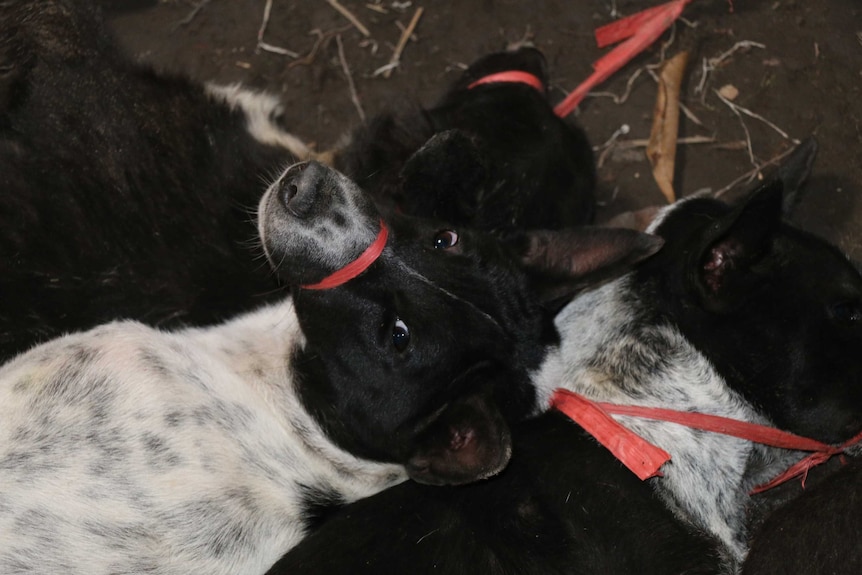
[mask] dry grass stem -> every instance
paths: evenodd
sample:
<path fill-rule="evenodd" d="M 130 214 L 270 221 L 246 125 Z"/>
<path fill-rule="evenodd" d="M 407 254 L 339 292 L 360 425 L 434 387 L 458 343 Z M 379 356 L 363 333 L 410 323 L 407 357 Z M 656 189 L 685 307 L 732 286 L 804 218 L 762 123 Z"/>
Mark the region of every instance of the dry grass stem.
<path fill-rule="evenodd" d="M 622 104 L 627 100 L 632 90 L 633 85 L 635 81 L 646 69 L 645 67 L 641 67 L 631 74 L 626 84 L 626 88 L 623 94 L 619 96 L 610 92 L 590 92 L 585 96 L 590 97 L 608 97 L 612 98 L 615 104 Z"/>
<path fill-rule="evenodd" d="M 366 8 L 379 13 L 384 14 L 389 14 L 388 10 L 384 7 L 379 5 L 380 4 L 370 4 L 366 3 L 365 6 Z"/>
<path fill-rule="evenodd" d="M 174 31 L 178 29 L 191 23 L 198 14 L 206 5 L 210 3 L 210 0 L 200 0 L 193 8 L 187 16 L 174 24 L 173 29 Z"/>
<path fill-rule="evenodd" d="M 288 69 L 302 65 L 310 65 L 315 61 L 316 56 L 324 42 L 350 29 L 352 25 L 347 25 L 336 29 L 324 32 L 316 28 L 310 31 L 308 34 L 318 36 L 314 44 L 308 53 L 294 62 L 288 63 Z"/>
<path fill-rule="evenodd" d="M 695 89 L 695 94 L 704 94 L 706 84 L 709 74 L 713 71 L 725 60 L 741 49 L 758 48 L 765 49 L 766 45 L 748 40 L 744 40 L 736 43 L 731 48 L 715 57 L 709 59 L 705 58 L 702 63 L 702 72 L 700 81 L 698 85 Z"/>
<path fill-rule="evenodd" d="M 343 16 L 366 37 L 370 37 L 371 35 L 369 30 L 360 22 L 356 16 L 336 0 L 326 0 L 327 3 L 339 12 Z"/>
<path fill-rule="evenodd" d="M 342 69 L 347 79 L 352 101 L 362 122 L 365 122 L 366 117 L 357 93 L 352 75 L 345 57 L 341 36 L 339 33 L 335 38 L 337 45 L 339 57 Z"/>
<path fill-rule="evenodd" d="M 269 44 L 263 41 L 263 38 L 270 18 L 272 6 L 272 0 L 267 0 L 264 9 L 261 25 L 259 28 L 257 36 L 257 42 L 255 52 L 265 51 L 294 58 L 298 58 L 299 54 L 288 49 Z"/>
<path fill-rule="evenodd" d="M 383 78 L 389 78 L 393 69 L 399 65 L 401 55 L 405 47 L 408 40 L 413 33 L 424 10 L 422 7 L 418 7 L 414 14 L 409 25 L 403 30 L 399 41 L 387 66 L 382 72 Z"/>
<path fill-rule="evenodd" d="M 724 187 L 716 191 L 713 195 L 717 199 L 740 183 L 745 182 L 747 183 L 756 178 L 763 168 L 777 164 L 796 149 L 792 147 L 786 151 L 756 167 L 748 172 L 735 179 Z"/>

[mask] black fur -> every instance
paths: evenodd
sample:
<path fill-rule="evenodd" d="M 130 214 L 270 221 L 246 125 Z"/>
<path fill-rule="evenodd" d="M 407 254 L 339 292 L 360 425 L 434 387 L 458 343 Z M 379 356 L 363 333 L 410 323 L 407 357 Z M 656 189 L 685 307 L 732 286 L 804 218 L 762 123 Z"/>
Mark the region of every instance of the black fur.
<path fill-rule="evenodd" d="M 630 333 L 607 334 L 608 338 L 637 337 L 636 346 L 626 358 L 596 358 L 594 370 L 617 369 L 616 373 L 599 372 L 617 385 L 628 385 L 635 400 L 639 392 L 660 397 L 662 389 L 639 388 L 652 376 L 657 384 L 684 366 L 675 360 L 693 360 L 684 349 L 667 348 L 671 340 L 649 336 L 651 327 L 674 326 L 715 366 L 723 380 L 779 426 L 826 441 L 844 441 L 862 428 L 862 407 L 853 350 L 858 347 L 860 317 L 843 311 L 847 302 L 858 302 L 862 280 L 854 267 L 829 244 L 782 222 L 782 171 L 736 208 L 708 199 L 691 199 L 673 207 L 654 230 L 667 241 L 664 249 L 633 272 L 618 294 L 627 308 L 608 312 L 631 314 Z M 513 428 L 514 453 L 511 465 L 499 476 L 468 486 L 432 492 L 407 483 L 342 510 L 279 562 L 270 573 L 426 572 L 541 573 L 727 572 L 737 561 L 716 539 L 680 518 L 706 525 L 710 522 L 691 514 L 697 504 L 685 491 L 676 492 L 659 478 L 640 484 L 574 425 L 560 426 L 552 414 Z M 719 521 L 737 530 L 733 536 L 743 541 L 746 510 L 762 513 L 770 507 L 767 494 L 746 502 L 747 488 L 777 473 L 790 458 L 747 447 L 737 479 L 709 475 L 717 461 L 693 462 L 703 468 L 703 484 L 687 484 L 687 489 L 737 500 L 718 503 L 731 514 Z M 774 524 L 767 541 L 775 542 L 780 525 Z M 675 381 L 696 390 L 698 380 Z M 676 388 L 664 391 L 672 405 Z M 621 498 L 624 504 L 614 509 L 613 498 Z M 852 499 L 854 486 L 841 490 Z"/>
<path fill-rule="evenodd" d="M 848 461 L 846 466 L 816 485 L 807 488 L 803 494 L 776 510 L 753 536 L 751 548 L 742 570 L 742 575 L 783 575 L 789 573 L 804 573 L 830 575 L 854 575 L 862 572 L 862 549 L 858 543 L 862 530 L 862 458 Z"/>
<path fill-rule="evenodd" d="M 517 51 L 494 53 L 477 60 L 459 78 L 434 107 L 381 114 L 354 132 L 346 146 L 335 154 L 335 166 L 377 195 L 380 202 L 390 202 L 406 213 L 474 226 L 503 235 L 525 229 L 560 228 L 591 223 L 594 213 L 595 169 L 591 147 L 584 132 L 570 121 L 559 118 L 554 113 L 547 96 L 548 77 L 544 56 L 533 48 L 523 48 Z M 473 81 L 491 74 L 511 70 L 530 72 L 545 86 L 544 92 L 522 83 L 491 83 L 468 88 Z"/>
<path fill-rule="evenodd" d="M 675 573 L 720 574 L 718 548 L 711 538 L 677 519 L 661 500 L 582 430 L 559 413 L 549 413 L 514 427 L 514 454 L 511 463 L 500 475 L 488 481 L 459 487 L 436 489 L 413 483 L 403 484 L 339 510 L 320 528 L 273 567 L 269 574 L 413 573 L 554 575 L 580 573 L 616 575 L 627 573 L 660 574 Z"/>
<path fill-rule="evenodd" d="M 0 360 L 66 331 L 86 328 L 114 318 L 135 318 L 160 326 L 211 323 L 278 297 L 278 286 L 264 262 L 257 257 L 253 210 L 265 185 L 262 181 L 294 158 L 284 147 L 259 143 L 246 128 L 246 115 L 213 97 L 187 79 L 159 74 L 126 58 L 105 29 L 97 11 L 86 2 L 8 0 L 0 3 L 0 132 L 0 198 Z"/>

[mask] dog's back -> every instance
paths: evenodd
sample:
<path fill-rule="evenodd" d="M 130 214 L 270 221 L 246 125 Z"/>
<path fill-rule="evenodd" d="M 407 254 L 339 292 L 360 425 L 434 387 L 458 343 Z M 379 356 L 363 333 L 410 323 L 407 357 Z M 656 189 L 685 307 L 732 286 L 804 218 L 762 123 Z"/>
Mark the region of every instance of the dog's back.
<path fill-rule="evenodd" d="M 98 11 L 87 2 L 53 0 L 38 3 L 9 0 L 0 5 L 0 60 L 7 71 L 0 82 L 0 170 L 3 174 L 0 245 L 0 359 L 65 331 L 84 328 L 112 319 L 130 317 L 161 325 L 214 322 L 270 299 L 278 287 L 263 262 L 255 259 L 253 211 L 269 177 L 294 157 L 290 150 L 276 141 L 264 144 L 249 131 L 250 115 L 223 92 L 208 94 L 206 89 L 181 77 L 165 76 L 133 62 L 120 51 L 101 22 Z M 261 122 L 278 132 L 278 107 L 262 94 Z"/>

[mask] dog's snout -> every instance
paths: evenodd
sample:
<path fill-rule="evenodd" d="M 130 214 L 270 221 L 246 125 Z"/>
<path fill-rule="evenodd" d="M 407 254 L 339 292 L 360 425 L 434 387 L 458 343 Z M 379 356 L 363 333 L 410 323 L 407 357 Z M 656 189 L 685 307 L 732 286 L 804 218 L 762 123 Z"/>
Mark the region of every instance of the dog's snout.
<path fill-rule="evenodd" d="M 285 209 L 293 216 L 299 218 L 307 217 L 315 202 L 324 180 L 326 168 L 315 162 L 303 162 L 292 166 L 285 172 L 280 181 L 278 198 Z"/>

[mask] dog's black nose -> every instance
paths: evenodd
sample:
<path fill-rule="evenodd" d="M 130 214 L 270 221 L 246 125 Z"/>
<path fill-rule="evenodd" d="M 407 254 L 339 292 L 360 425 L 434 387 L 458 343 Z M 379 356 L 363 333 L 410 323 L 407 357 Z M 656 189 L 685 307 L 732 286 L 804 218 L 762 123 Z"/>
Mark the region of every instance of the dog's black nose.
<path fill-rule="evenodd" d="M 293 216 L 301 219 L 308 216 L 319 194 L 326 176 L 327 168 L 314 161 L 295 164 L 284 173 L 279 183 L 278 198 L 285 209 Z"/>

